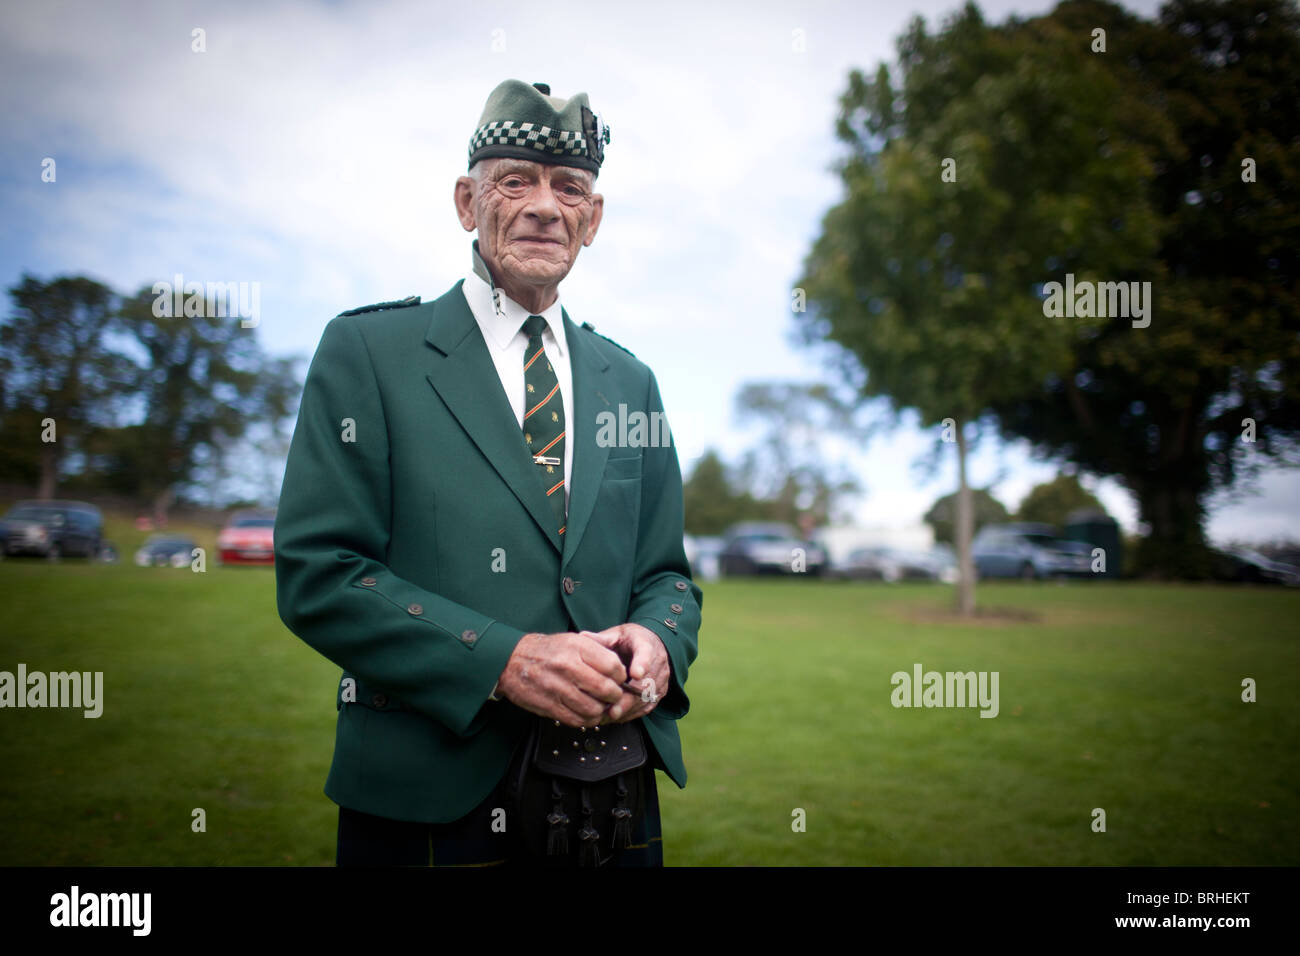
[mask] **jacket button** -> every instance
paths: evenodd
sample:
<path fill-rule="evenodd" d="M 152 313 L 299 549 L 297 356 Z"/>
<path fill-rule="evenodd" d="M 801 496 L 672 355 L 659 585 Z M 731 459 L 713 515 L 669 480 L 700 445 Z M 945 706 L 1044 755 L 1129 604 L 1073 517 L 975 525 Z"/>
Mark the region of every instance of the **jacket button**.
<path fill-rule="evenodd" d="M 382 693 L 375 693 L 372 698 L 372 703 L 375 708 L 383 708 L 388 704 L 388 699 L 386 695 Z"/>
<path fill-rule="evenodd" d="M 572 595 L 576 589 L 576 585 L 571 577 L 565 576 L 562 581 L 562 588 L 566 594 Z"/>
<path fill-rule="evenodd" d="M 360 583 L 364 586 L 369 587 L 373 587 L 377 582 L 374 577 L 363 577 Z"/>
<path fill-rule="evenodd" d="M 477 641 L 478 637 L 477 633 L 471 629 L 466 629 L 462 634 L 460 638 L 463 643 L 469 646 L 471 646 Z"/>
<path fill-rule="evenodd" d="M 664 619 L 664 624 L 674 631 L 676 630 L 677 625 L 676 621 L 670 618 Z"/>
<path fill-rule="evenodd" d="M 418 616 L 423 613 L 423 609 L 421 605 L 413 603 L 408 606 L 407 610 L 411 615 Z"/>
<path fill-rule="evenodd" d="M 683 606 L 679 604 L 672 604 L 669 609 L 675 614 L 681 614 L 683 610 Z"/>
<path fill-rule="evenodd" d="M 680 591 L 686 591 L 688 587 L 687 582 L 678 580 L 675 584 L 676 589 Z"/>

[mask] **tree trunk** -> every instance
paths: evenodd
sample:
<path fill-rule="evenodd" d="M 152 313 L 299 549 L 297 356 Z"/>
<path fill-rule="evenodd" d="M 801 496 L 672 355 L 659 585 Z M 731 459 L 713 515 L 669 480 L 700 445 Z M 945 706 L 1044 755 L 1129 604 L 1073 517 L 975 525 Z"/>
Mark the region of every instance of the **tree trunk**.
<path fill-rule="evenodd" d="M 1149 532 L 1139 545 L 1136 563 L 1138 574 L 1166 579 L 1197 580 L 1211 576 L 1212 563 L 1203 528 L 1204 510 L 1201 489 L 1163 477 L 1134 483 L 1130 485 L 1138 499 L 1141 520 L 1148 526 Z"/>
<path fill-rule="evenodd" d="M 964 434 L 964 420 L 958 420 L 955 431 L 958 461 L 959 486 L 958 490 L 955 538 L 958 562 L 957 605 L 958 613 L 963 616 L 973 616 L 975 609 L 975 583 L 974 566 L 971 550 L 971 543 L 973 532 L 973 514 L 972 499 L 966 473 L 966 444 Z"/>
<path fill-rule="evenodd" d="M 40 461 L 40 476 L 37 497 L 41 499 L 54 499 L 57 489 L 57 473 L 59 460 L 56 447 L 53 443 L 44 443 L 41 448 Z"/>
<path fill-rule="evenodd" d="M 173 489 L 170 485 L 156 496 L 153 503 L 153 517 L 155 528 L 161 530 L 167 527 L 167 513 L 175 497 Z"/>

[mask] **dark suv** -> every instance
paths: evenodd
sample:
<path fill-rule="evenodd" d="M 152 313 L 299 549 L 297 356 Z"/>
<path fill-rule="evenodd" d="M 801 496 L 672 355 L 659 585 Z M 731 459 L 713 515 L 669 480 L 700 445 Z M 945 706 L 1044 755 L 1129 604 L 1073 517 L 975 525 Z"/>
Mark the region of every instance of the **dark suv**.
<path fill-rule="evenodd" d="M 52 559 L 67 555 L 94 557 L 100 552 L 102 535 L 102 515 L 97 507 L 81 502 L 49 499 L 18 502 L 0 521 L 0 540 L 3 544 L 4 555 L 32 554 Z"/>

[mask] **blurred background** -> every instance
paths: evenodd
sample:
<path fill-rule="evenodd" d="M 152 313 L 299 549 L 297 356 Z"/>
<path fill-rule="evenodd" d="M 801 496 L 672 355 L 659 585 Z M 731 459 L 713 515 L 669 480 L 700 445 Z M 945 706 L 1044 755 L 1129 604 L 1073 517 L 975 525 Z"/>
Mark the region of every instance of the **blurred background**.
<path fill-rule="evenodd" d="M 694 786 L 664 796 L 669 863 L 1294 863 L 1296 614 L 1300 609 L 1300 402 L 1300 13 L 1288 2 L 913 2 L 657 4 L 654 12 L 556 3 L 52 3 L 0 11 L 0 283 L 0 532 L 1 668 L 105 670 L 105 717 L 5 710 L 0 863 L 329 863 L 332 808 L 319 793 L 330 751 L 335 670 L 286 632 L 275 615 L 270 532 L 303 376 L 327 320 L 344 309 L 414 295 L 435 299 L 467 272 L 470 239 L 455 219 L 451 190 L 487 93 L 505 77 L 549 83 L 559 97 L 584 90 L 612 132 L 599 182 L 606 218 L 560 291 L 567 312 L 630 349 L 657 373 L 686 483 L 686 549 L 708 585 L 695 708 L 682 726 Z M 1002 718 L 889 708 L 889 675 L 914 663 L 1003 672 Z M 1088 811 L 1109 801 L 1142 821 L 1109 838 L 1088 828 Z M 1241 699 L 1243 677 L 1274 680 L 1253 707 Z M 207 842 L 189 826 L 196 806 L 216 808 Z M 824 824 L 791 831 L 793 807 Z"/>

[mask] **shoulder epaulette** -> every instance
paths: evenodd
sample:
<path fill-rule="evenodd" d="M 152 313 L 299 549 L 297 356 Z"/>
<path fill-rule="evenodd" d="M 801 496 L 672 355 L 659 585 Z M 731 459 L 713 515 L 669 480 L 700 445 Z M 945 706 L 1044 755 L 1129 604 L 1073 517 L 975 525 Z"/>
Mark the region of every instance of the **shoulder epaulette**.
<path fill-rule="evenodd" d="M 341 312 L 339 316 L 348 316 L 391 309 L 404 308 L 419 305 L 421 301 L 421 296 L 411 296 L 404 299 L 378 303 L 365 306 Z"/>
<path fill-rule="evenodd" d="M 581 327 L 585 330 L 589 331 L 635 358 L 635 354 L 621 344 L 598 332 L 594 328 L 589 322 L 583 322 Z"/>

